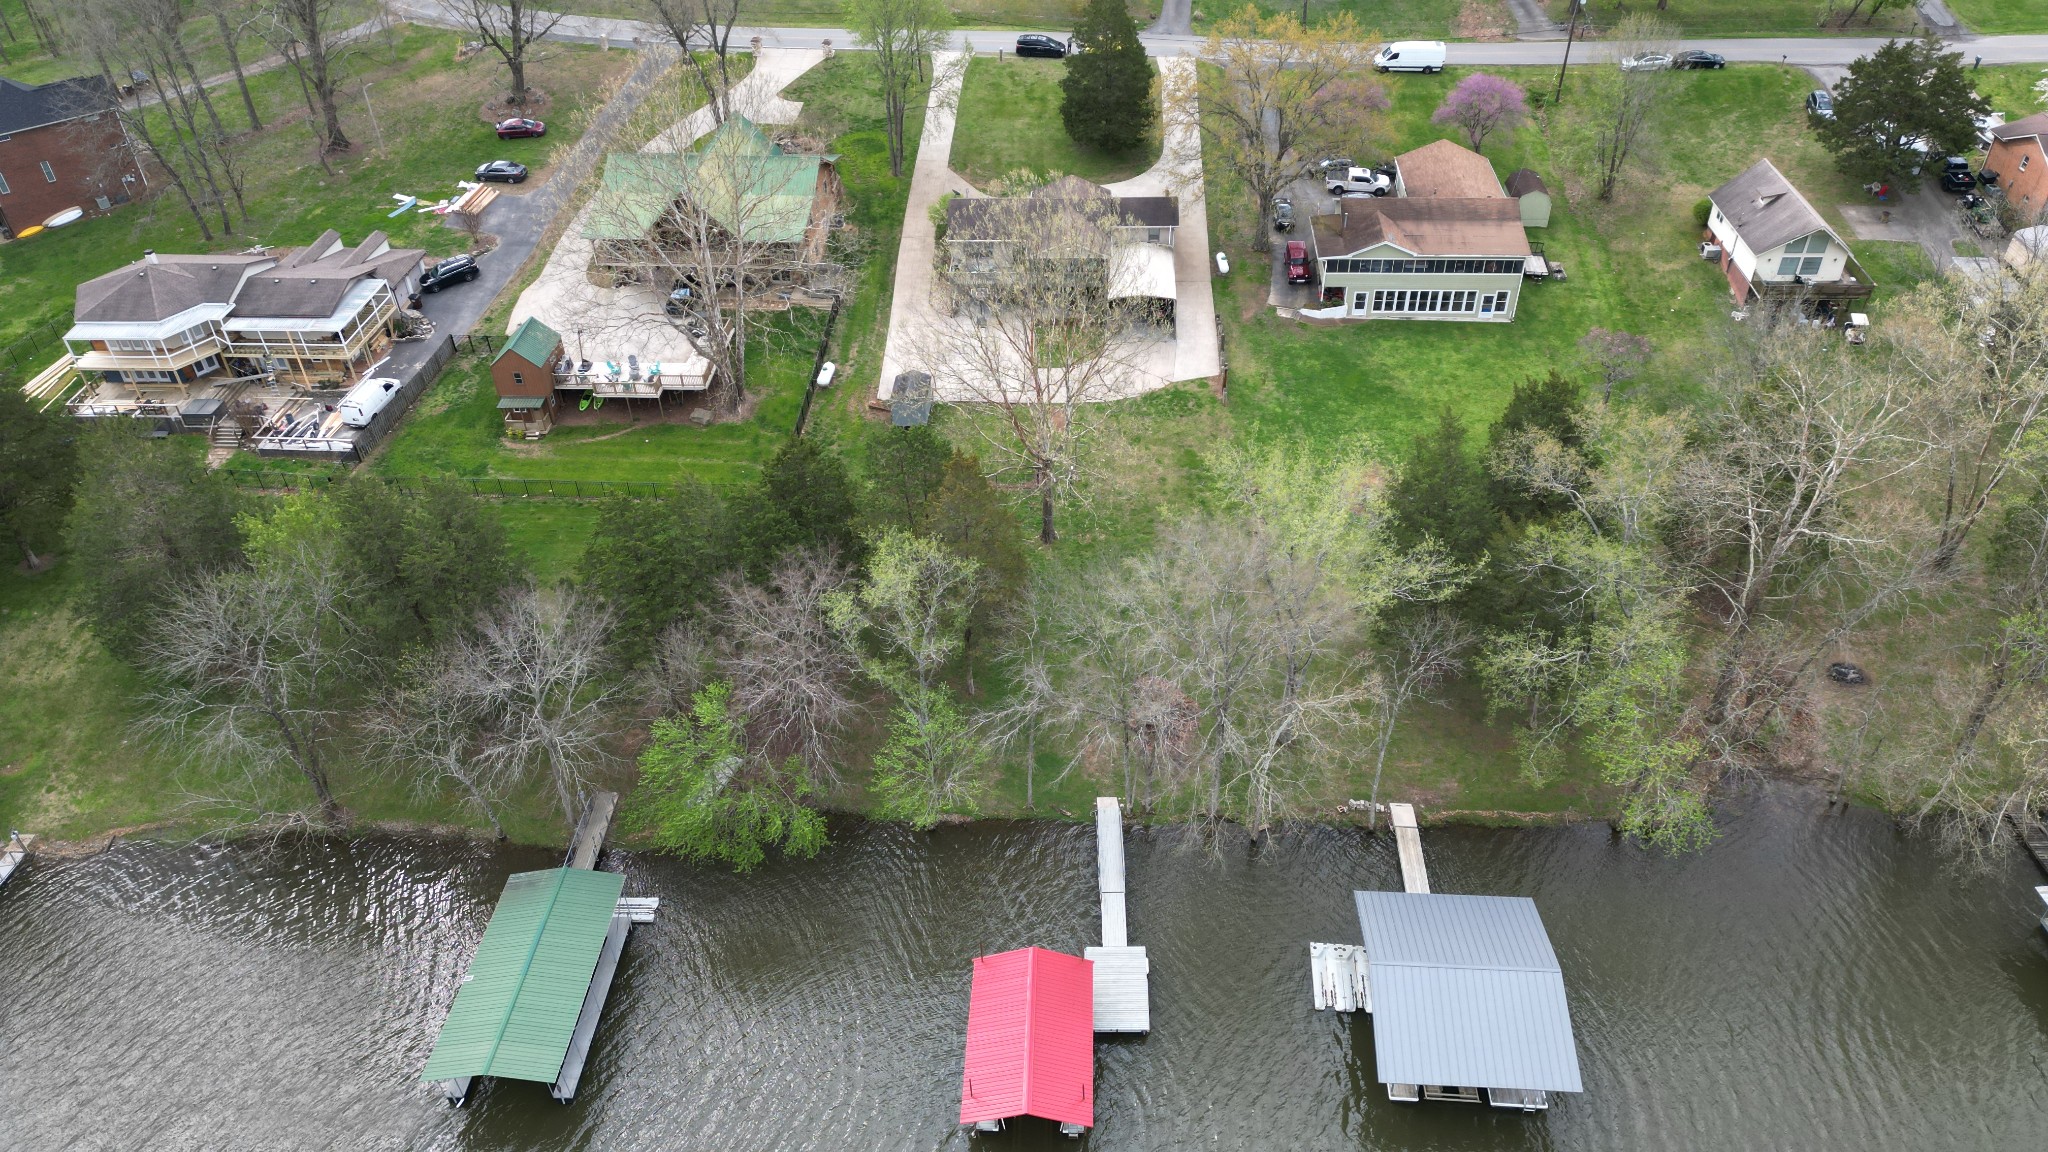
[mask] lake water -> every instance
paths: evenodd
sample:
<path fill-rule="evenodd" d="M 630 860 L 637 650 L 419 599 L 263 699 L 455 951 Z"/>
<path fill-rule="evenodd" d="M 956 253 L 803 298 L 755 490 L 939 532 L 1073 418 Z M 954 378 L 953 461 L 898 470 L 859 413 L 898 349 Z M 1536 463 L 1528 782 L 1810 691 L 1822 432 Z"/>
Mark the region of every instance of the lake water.
<path fill-rule="evenodd" d="M 555 853 L 427 839 L 314 840 L 276 849 L 125 845 L 88 861 L 35 863 L 0 894 L 0 1146 L 9 1149 L 1074 1149 L 1046 1126 L 970 1138 L 955 1127 L 970 957 L 1033 943 L 1075 953 L 1097 938 L 1092 827 L 992 822 L 923 834 L 847 821 L 820 858 L 737 876 L 656 857 L 610 854 L 630 893 L 661 896 L 660 920 L 634 931 L 577 1101 L 558 1106 L 540 1084 L 487 1083 L 464 1110 L 451 1109 L 417 1076 L 506 874 L 556 864 Z M 1390 1104 L 1374 1076 L 1370 1021 L 1311 1009 L 1306 943 L 1357 941 L 1350 889 L 1400 887 L 1391 837 L 1344 829 L 1299 828 L 1256 856 L 1237 843 L 1214 855 L 1177 830 L 1128 835 L 1132 940 L 1151 950 L 1153 1033 L 1098 1044 L 1096 1149 L 2038 1150 L 2048 1145 L 2048 936 L 2038 927 L 2032 864 L 2016 857 L 1989 875 L 1954 875 L 1930 846 L 1870 812 L 1831 813 L 1815 793 L 1774 788 L 1731 804 L 1711 850 L 1673 861 L 1616 842 L 1602 825 L 1528 831 L 1424 830 L 1435 890 L 1532 896 L 1544 917 L 1564 970 L 1587 1090 L 1534 1117 L 1448 1103 Z"/>

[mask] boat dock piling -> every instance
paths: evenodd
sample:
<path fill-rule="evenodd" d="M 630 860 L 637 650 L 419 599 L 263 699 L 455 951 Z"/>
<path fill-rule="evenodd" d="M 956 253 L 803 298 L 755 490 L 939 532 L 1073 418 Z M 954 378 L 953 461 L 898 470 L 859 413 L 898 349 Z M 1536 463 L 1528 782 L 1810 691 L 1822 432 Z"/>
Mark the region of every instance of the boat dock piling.
<path fill-rule="evenodd" d="M 594 870 L 616 809 L 618 798 L 616 793 L 601 791 L 591 795 L 572 839 L 565 867 Z"/>
<path fill-rule="evenodd" d="M 1149 961 L 1143 946 L 1131 947 L 1128 939 L 1125 868 L 1120 807 L 1116 797 L 1098 797 L 1096 811 L 1098 850 L 1098 885 L 1101 904 L 1102 946 L 1085 948 L 1084 956 L 1093 963 L 1093 1002 L 1095 1032 L 1149 1032 Z"/>

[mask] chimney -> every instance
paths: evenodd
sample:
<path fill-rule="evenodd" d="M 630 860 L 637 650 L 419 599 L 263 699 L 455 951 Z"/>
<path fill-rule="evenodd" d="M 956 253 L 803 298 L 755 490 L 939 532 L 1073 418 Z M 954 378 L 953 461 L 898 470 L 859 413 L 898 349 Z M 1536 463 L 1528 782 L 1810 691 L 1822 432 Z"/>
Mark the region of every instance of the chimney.
<path fill-rule="evenodd" d="M 153 249 L 145 250 L 144 257 L 147 263 L 154 265 L 159 263 L 157 255 Z"/>

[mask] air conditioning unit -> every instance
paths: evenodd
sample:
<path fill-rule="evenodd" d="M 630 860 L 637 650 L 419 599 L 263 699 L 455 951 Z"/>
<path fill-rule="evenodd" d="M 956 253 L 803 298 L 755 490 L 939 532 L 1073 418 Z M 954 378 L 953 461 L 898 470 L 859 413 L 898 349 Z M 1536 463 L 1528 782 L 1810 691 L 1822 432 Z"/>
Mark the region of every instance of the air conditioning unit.
<path fill-rule="evenodd" d="M 110 210 L 111 202 L 108 197 L 102 195 L 95 197 L 95 203 L 97 208 L 102 211 Z"/>
<path fill-rule="evenodd" d="M 1704 261 L 1717 262 L 1723 257 L 1723 249 L 1719 244 L 1711 243 L 1702 243 L 1700 249 L 1700 256 Z"/>

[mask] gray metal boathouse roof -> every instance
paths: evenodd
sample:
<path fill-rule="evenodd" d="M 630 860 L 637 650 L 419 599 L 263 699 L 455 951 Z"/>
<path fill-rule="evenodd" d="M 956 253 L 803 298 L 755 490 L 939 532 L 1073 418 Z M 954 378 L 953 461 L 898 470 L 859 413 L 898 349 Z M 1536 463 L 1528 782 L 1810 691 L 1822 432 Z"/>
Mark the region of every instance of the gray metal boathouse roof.
<path fill-rule="evenodd" d="M 1384 1083 L 1579 1092 L 1583 1090 L 1561 970 L 1534 903 L 1528 898 L 1357 890 L 1355 896 L 1367 957 L 1378 1079 Z"/>

